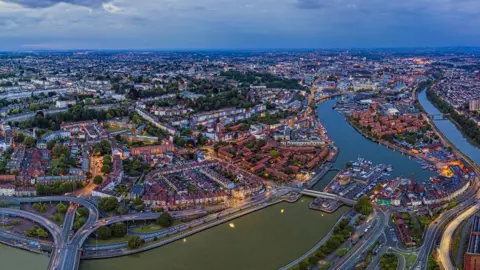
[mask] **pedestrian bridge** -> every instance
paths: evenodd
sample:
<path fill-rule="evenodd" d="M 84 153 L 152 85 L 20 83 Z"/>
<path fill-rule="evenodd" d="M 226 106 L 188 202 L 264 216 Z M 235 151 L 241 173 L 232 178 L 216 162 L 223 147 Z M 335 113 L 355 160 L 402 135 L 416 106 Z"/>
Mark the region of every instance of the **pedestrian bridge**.
<path fill-rule="evenodd" d="M 447 120 L 448 118 L 448 114 L 431 114 L 427 116 L 433 120 Z"/>
<path fill-rule="evenodd" d="M 356 201 L 351 199 L 344 198 L 344 197 L 329 193 L 312 190 L 311 190 L 306 189 L 299 192 L 304 195 L 318 198 L 322 198 L 340 201 L 345 204 L 348 205 L 352 206 L 356 204 Z"/>

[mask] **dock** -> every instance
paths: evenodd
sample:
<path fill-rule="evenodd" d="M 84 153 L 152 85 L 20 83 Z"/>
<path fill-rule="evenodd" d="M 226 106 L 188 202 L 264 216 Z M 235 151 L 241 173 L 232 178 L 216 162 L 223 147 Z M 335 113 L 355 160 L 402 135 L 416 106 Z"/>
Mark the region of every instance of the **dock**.
<path fill-rule="evenodd" d="M 322 198 L 321 197 L 314 199 L 309 205 L 309 209 L 325 212 L 330 214 L 331 213 L 335 212 L 339 207 L 343 205 L 342 201 L 332 199 Z"/>

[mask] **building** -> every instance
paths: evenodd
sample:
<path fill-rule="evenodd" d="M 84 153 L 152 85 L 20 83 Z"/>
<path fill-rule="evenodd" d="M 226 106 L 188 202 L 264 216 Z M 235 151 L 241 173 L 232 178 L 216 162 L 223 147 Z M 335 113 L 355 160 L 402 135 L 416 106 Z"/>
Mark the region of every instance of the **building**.
<path fill-rule="evenodd" d="M 0 184 L 0 196 L 14 196 L 15 192 L 15 186 L 12 184 Z"/>
<path fill-rule="evenodd" d="M 70 106 L 70 105 L 72 106 L 76 104 L 76 101 L 74 100 L 65 100 L 67 101 L 61 100 L 57 100 L 56 103 L 56 107 L 59 108 L 65 108 Z"/>
<path fill-rule="evenodd" d="M 480 269 L 480 247 L 479 242 L 480 244 L 480 216 L 476 214 L 473 218 L 472 226 L 468 243 L 467 250 L 464 255 L 464 270 L 473 270 Z"/>
<path fill-rule="evenodd" d="M 138 147 L 134 147 L 130 149 L 131 151 L 131 155 L 133 156 L 146 155 L 162 155 L 166 152 L 171 152 L 175 150 L 174 144 L 167 142 L 165 144 L 161 145 L 152 146 Z"/>
<path fill-rule="evenodd" d="M 36 188 L 35 186 L 21 186 L 19 187 L 15 187 L 14 195 L 17 197 L 30 197 L 35 196 L 37 195 Z"/>
<path fill-rule="evenodd" d="M 158 118 L 156 116 L 152 115 L 146 111 L 139 108 L 135 108 L 136 112 L 142 117 L 149 122 L 154 126 L 158 128 L 162 129 L 166 131 L 171 135 L 175 135 L 176 131 L 174 128 L 160 122 Z"/>
<path fill-rule="evenodd" d="M 52 184 L 58 181 L 63 182 L 85 182 L 86 180 L 86 176 L 84 175 L 67 175 L 63 176 L 41 176 L 36 178 L 36 183 L 45 184 Z"/>
<path fill-rule="evenodd" d="M 47 142 L 53 140 L 69 139 L 71 136 L 71 132 L 67 131 L 63 131 L 59 130 L 61 131 L 56 131 L 48 133 L 43 136 L 42 135 L 42 140 L 46 141 Z"/>
<path fill-rule="evenodd" d="M 475 111 L 480 110 L 480 99 L 476 99 L 478 100 L 473 100 L 469 101 L 469 110 L 471 111 Z"/>

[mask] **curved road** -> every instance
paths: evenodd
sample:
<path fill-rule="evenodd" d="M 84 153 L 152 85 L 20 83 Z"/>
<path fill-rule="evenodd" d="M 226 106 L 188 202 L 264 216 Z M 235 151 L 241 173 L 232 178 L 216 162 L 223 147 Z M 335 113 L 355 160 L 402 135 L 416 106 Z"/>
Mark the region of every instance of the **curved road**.
<path fill-rule="evenodd" d="M 440 250 L 439 255 L 440 261 L 444 268 L 445 269 L 456 269 L 455 264 L 452 260 L 450 254 L 450 249 L 453 235 L 455 231 L 462 222 L 467 219 L 478 211 L 480 208 L 479 202 L 462 213 L 450 222 L 446 228 L 442 236 L 442 239 L 440 243 Z"/>
<path fill-rule="evenodd" d="M 55 224 L 49 220 L 29 212 L 4 208 L 0 208 L 3 213 L 15 213 L 23 217 L 37 222 L 41 224 L 51 232 L 54 238 L 56 249 L 53 250 L 50 260 L 48 268 L 55 270 L 72 270 L 78 268 L 80 259 L 80 249 L 87 237 L 82 234 L 77 234 L 69 241 L 68 236 L 75 217 L 75 212 L 76 206 L 71 206 L 65 217 L 65 228 L 62 230 Z M 89 210 L 89 216 L 85 224 L 82 228 L 87 228 L 91 227 L 98 221 L 99 213 L 95 205 L 85 200 L 73 197 L 63 196 L 50 196 L 48 197 L 34 197 L 28 198 L 6 197 L 0 198 L 0 201 L 3 201 L 11 203 L 24 203 L 47 202 L 68 202 L 83 206 Z"/>

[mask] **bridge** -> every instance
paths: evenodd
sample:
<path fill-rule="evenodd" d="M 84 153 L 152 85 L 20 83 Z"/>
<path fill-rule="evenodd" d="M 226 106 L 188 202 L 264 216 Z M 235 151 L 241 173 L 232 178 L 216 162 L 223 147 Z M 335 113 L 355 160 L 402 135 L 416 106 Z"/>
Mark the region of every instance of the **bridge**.
<path fill-rule="evenodd" d="M 430 114 L 427 116 L 433 120 L 447 120 L 449 115 L 447 114 Z"/>
<path fill-rule="evenodd" d="M 85 225 L 81 228 L 89 228 L 96 224 L 99 216 L 96 206 L 89 202 L 75 197 L 59 196 L 52 196 L 50 197 L 18 198 L 6 197 L 1 200 L 10 203 L 59 202 L 68 202 L 72 204 L 69 208 L 64 219 L 63 229 L 60 229 L 55 223 L 36 214 L 20 210 L 15 210 L 7 208 L 0 208 L 0 213 L 13 215 L 32 220 L 46 228 L 52 235 L 54 239 L 54 248 L 52 251 L 48 267 L 51 270 L 71 270 L 79 268 L 81 247 L 89 235 L 85 235 L 78 233 L 70 239 L 68 236 L 71 230 L 75 216 L 76 205 L 80 205 L 89 210 L 89 215 Z"/>
<path fill-rule="evenodd" d="M 356 201 L 351 199 L 345 198 L 344 197 L 329 193 L 312 190 L 305 189 L 300 191 L 300 193 L 304 195 L 318 198 L 322 198 L 340 201 L 345 204 L 347 205 L 354 206 L 356 203 Z"/>

